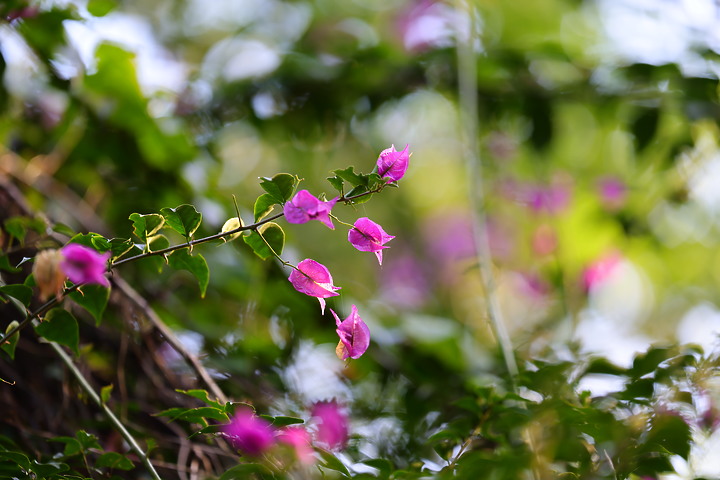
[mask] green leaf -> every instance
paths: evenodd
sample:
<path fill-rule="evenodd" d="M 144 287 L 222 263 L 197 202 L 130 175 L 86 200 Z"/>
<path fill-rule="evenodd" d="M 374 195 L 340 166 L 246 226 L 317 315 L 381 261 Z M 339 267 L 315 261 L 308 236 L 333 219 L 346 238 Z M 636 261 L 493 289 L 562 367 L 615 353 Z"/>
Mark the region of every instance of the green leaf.
<path fill-rule="evenodd" d="M 115 260 L 118 259 L 127 253 L 133 250 L 132 254 L 135 255 L 142 253 L 140 249 L 136 247 L 130 239 L 118 238 L 114 238 L 109 241 L 110 250 L 112 254 L 111 260 Z"/>
<path fill-rule="evenodd" d="M 269 214 L 273 210 L 273 206 L 279 202 L 270 194 L 266 193 L 259 196 L 256 200 L 254 207 L 254 216 L 255 222 L 257 222 Z"/>
<path fill-rule="evenodd" d="M 277 224 L 273 222 L 269 222 L 259 227 L 257 231 L 253 231 L 247 236 L 243 237 L 243 239 L 261 259 L 265 260 L 270 257 L 274 256 L 268 245 L 270 245 L 277 255 L 281 254 L 284 247 L 285 235 L 283 229 Z"/>
<path fill-rule="evenodd" d="M 264 465 L 251 463 L 245 463 L 233 467 L 228 470 L 219 477 L 219 480 L 246 480 L 250 478 L 258 478 L 253 475 L 259 475 L 261 479 L 269 478 L 273 479 L 277 477 L 266 467 Z"/>
<path fill-rule="evenodd" d="M 116 6 L 116 2 L 113 0 L 89 0 L 87 5 L 87 9 L 90 14 L 97 17 L 101 17 L 104 16 L 113 10 Z"/>
<path fill-rule="evenodd" d="M 232 217 L 225 222 L 221 230 L 221 233 L 226 233 L 237 229 L 241 227 L 244 227 L 244 223 L 241 218 L 237 217 Z M 222 238 L 224 242 L 229 242 L 237 238 L 242 235 L 242 231 L 226 236 Z"/>
<path fill-rule="evenodd" d="M 77 321 L 74 316 L 67 311 L 61 308 L 55 308 L 46 315 L 43 320 L 35 329 L 38 335 L 50 341 L 53 341 L 70 348 L 77 354 L 79 354 L 78 348 L 79 344 L 79 329 Z"/>
<path fill-rule="evenodd" d="M 33 293 L 31 288 L 27 286 L 18 284 L 11 285 L 6 285 L 0 286 L 0 292 L 6 295 L 14 298 L 18 300 L 27 307 L 29 306 L 32 299 Z"/>
<path fill-rule="evenodd" d="M 109 251 L 111 247 L 110 241 L 98 233 L 91 232 L 89 233 L 81 233 L 77 234 L 70 239 L 68 243 L 75 243 L 89 247 L 101 252 Z"/>
<path fill-rule="evenodd" d="M 202 214 L 197 211 L 193 205 L 184 204 L 174 208 L 162 208 L 161 211 L 167 225 L 180 234 L 189 240 L 198 228 L 202 220 Z"/>
<path fill-rule="evenodd" d="M 27 456 L 21 453 L 17 452 L 4 451 L 0 451 L 0 461 L 10 461 L 15 463 L 19 466 L 25 470 L 30 470 L 30 461 Z"/>
<path fill-rule="evenodd" d="M 293 194 L 296 187 L 299 182 L 299 178 L 297 176 L 285 173 L 278 173 L 271 178 L 267 177 L 261 177 L 261 182 L 260 186 L 270 195 L 275 199 L 276 203 L 283 203 L 290 199 Z"/>
<path fill-rule="evenodd" d="M 367 176 L 360 174 L 354 173 L 354 167 L 350 166 L 345 169 L 340 169 L 332 171 L 338 177 L 355 187 L 359 186 L 363 186 L 367 187 L 368 183 Z"/>
<path fill-rule="evenodd" d="M 327 177 L 327 179 L 334 188 L 341 194 L 343 194 L 344 190 L 344 182 L 341 177 L 336 176 L 332 176 L 334 177 Z"/>
<path fill-rule="evenodd" d="M 258 416 L 270 422 L 273 426 L 278 428 L 291 425 L 302 424 L 304 423 L 304 420 L 299 418 L 288 416 L 275 416 L 275 417 L 268 415 L 260 415 Z"/>
<path fill-rule="evenodd" d="M 95 464 L 95 468 L 107 468 L 125 470 L 131 470 L 135 467 L 134 463 L 125 456 L 117 452 L 106 452 L 99 457 Z"/>
<path fill-rule="evenodd" d="M 175 251 L 168 256 L 168 263 L 172 268 L 186 270 L 193 274 L 198 281 L 201 293 L 201 297 L 205 296 L 206 291 L 209 281 L 209 269 L 206 261 L 203 256 L 199 254 L 195 255 L 190 255 L 188 247 Z"/>
<path fill-rule="evenodd" d="M 0 270 L 2 270 L 13 273 L 16 273 L 20 271 L 20 269 L 10 264 L 9 258 L 7 255 L 3 255 L 1 256 L 0 257 Z"/>
<path fill-rule="evenodd" d="M 91 284 L 82 286 L 81 288 L 69 294 L 70 298 L 90 313 L 96 321 L 96 326 L 100 325 L 110 294 L 110 289 L 99 285 Z"/>
<path fill-rule="evenodd" d="M 148 214 L 144 215 L 136 213 L 132 213 L 129 218 L 133 223 L 133 233 L 144 242 L 147 242 L 148 237 L 155 235 L 163 226 L 165 222 L 165 218 L 161 215 L 157 214 Z"/>
<path fill-rule="evenodd" d="M 679 455 L 686 459 L 689 455 L 691 443 L 691 431 L 690 427 L 680 414 L 658 414 L 653 417 L 650 430 L 648 433 L 644 448 L 653 451 L 667 452 L 671 454 Z"/>
<path fill-rule="evenodd" d="M 368 192 L 368 188 L 364 186 L 356 186 L 346 194 L 346 199 L 353 196 L 362 194 Z M 352 204 L 361 204 L 369 201 L 373 194 L 369 194 L 362 197 L 352 200 Z"/>
<path fill-rule="evenodd" d="M 59 437 L 54 437 L 49 440 L 53 442 L 64 443 L 65 445 L 63 453 L 64 457 L 70 457 L 82 453 L 83 451 L 82 445 L 78 439 L 74 437 L 61 436 Z"/>
<path fill-rule="evenodd" d="M 222 422 L 229 422 L 229 417 L 218 409 L 213 407 L 201 407 L 188 409 L 184 408 L 174 407 L 163 411 L 155 415 L 160 416 L 169 417 L 171 421 L 178 420 L 184 420 L 193 423 L 197 423 L 207 427 L 207 418 Z"/>
<path fill-rule="evenodd" d="M 0 347 L 4 351 L 14 360 L 14 356 L 16 347 L 20 336 L 20 332 L 16 332 L 10 339 L 4 341 Z M 5 333 L 6 334 L 18 326 L 20 322 L 13 320 L 7 327 Z"/>
<path fill-rule="evenodd" d="M 158 234 L 148 238 L 146 250 L 149 251 L 159 251 L 169 247 L 171 242 L 163 235 Z M 147 257 L 146 261 L 147 261 L 153 264 L 158 273 L 162 272 L 163 268 L 167 263 L 167 259 L 165 255 L 159 256 L 153 256 Z"/>
<path fill-rule="evenodd" d="M 337 471 L 347 477 L 351 476 L 346 466 L 332 453 L 326 450 L 316 447 L 316 451 L 318 451 L 322 457 L 323 463 L 320 465 L 326 468 Z"/>
<path fill-rule="evenodd" d="M 380 474 L 380 478 L 387 478 L 392 472 L 394 468 L 392 463 L 388 460 L 380 458 L 375 459 L 371 459 L 362 461 L 362 463 L 374 468 L 378 469 Z"/>
<path fill-rule="evenodd" d="M 200 400 L 209 405 L 215 407 L 219 409 L 223 408 L 222 404 L 215 400 L 210 400 L 208 391 L 201 389 L 196 389 L 186 390 L 176 389 L 176 392 L 181 393 Z"/>
<path fill-rule="evenodd" d="M 108 403 L 109 399 L 110 400 L 113 388 L 113 384 L 109 384 L 101 388 L 100 396 L 103 403 Z"/>
<path fill-rule="evenodd" d="M 76 232 L 70 227 L 62 223 L 57 223 L 52 226 L 52 230 L 57 233 L 64 235 L 70 238 L 74 236 L 78 232 Z"/>

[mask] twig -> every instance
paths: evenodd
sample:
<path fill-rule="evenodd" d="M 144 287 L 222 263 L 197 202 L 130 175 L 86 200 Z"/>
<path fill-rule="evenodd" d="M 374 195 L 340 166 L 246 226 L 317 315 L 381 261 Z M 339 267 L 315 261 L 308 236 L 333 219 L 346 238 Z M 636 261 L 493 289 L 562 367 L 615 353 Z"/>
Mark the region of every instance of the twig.
<path fill-rule="evenodd" d="M 512 344 L 501 311 L 496 293 L 496 281 L 493 273 L 488 236 L 483 167 L 480 158 L 477 139 L 478 127 L 476 56 L 473 47 L 474 34 L 473 12 L 465 0 L 456 0 L 457 8 L 464 14 L 457 17 L 471 24 L 467 36 L 460 24 L 456 29 L 456 35 L 458 62 L 458 82 L 460 113 L 460 123 L 464 127 L 463 134 L 464 155 L 467 163 L 470 201 L 476 215 L 473 227 L 479 270 L 487 302 L 487 315 L 501 350 L 505 364 L 513 384 L 518 373 L 518 367 L 514 356 Z"/>

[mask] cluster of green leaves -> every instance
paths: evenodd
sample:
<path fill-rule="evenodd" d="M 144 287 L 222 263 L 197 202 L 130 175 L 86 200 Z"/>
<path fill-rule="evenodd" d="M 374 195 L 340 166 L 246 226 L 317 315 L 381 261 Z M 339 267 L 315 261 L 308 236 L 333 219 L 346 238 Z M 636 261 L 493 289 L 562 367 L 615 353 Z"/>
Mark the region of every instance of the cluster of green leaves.
<path fill-rule="evenodd" d="M 65 445 L 63 450 L 49 459 L 42 461 L 30 457 L 5 437 L 0 436 L 0 475 L 4 478 L 33 478 L 53 480 L 94 478 L 95 475 L 102 475 L 108 478 L 123 478 L 113 475 L 124 471 L 134 470 L 135 464 L 126 455 L 113 451 L 105 451 L 96 436 L 83 430 L 78 430 L 73 437 L 66 436 L 52 437 L 48 441 Z"/>

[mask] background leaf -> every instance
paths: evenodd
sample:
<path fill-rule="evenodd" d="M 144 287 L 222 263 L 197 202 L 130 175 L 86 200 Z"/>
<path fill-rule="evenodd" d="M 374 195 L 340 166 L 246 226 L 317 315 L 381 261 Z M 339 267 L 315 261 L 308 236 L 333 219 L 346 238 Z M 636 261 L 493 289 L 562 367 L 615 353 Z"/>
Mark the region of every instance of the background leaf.
<path fill-rule="evenodd" d="M 79 343 L 79 329 L 77 321 L 71 313 L 61 308 L 56 308 L 49 311 L 40 324 L 35 327 L 37 334 L 50 341 L 69 347 L 76 355 L 80 353 L 78 349 Z"/>

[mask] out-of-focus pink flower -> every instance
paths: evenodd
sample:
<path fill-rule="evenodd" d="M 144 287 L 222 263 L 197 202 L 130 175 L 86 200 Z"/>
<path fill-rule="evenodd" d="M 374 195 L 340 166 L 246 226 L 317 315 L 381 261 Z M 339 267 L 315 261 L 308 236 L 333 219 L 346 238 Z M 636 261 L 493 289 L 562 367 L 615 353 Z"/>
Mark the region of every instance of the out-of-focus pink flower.
<path fill-rule="evenodd" d="M 500 191 L 504 196 L 508 197 L 521 204 L 527 206 L 533 213 L 540 214 L 557 215 L 567 208 L 571 199 L 571 190 L 572 180 L 565 175 L 556 175 L 549 185 L 519 182 L 512 179 L 504 181 L 500 185 Z"/>
<path fill-rule="evenodd" d="M 112 253 L 108 252 L 102 254 L 91 248 L 86 246 L 74 243 L 70 243 L 62 248 L 60 251 L 63 257 L 60 267 L 68 278 L 75 284 L 98 284 L 106 287 L 110 286 L 109 280 L 105 275 L 107 268 L 107 262 Z"/>
<path fill-rule="evenodd" d="M 289 280 L 295 289 L 301 293 L 318 298 L 321 306 L 321 310 L 324 315 L 325 303 L 325 298 L 340 295 L 335 292 L 341 288 L 333 285 L 333 279 L 328 269 L 323 265 L 318 262 L 311 259 L 305 259 L 299 263 L 289 276 Z"/>
<path fill-rule="evenodd" d="M 581 282 L 584 289 L 588 291 L 607 280 L 622 260 L 620 254 L 613 252 L 602 257 L 591 263 L 583 272 Z"/>
<path fill-rule="evenodd" d="M 425 237 L 430 255 L 442 266 L 463 259 L 475 256 L 476 251 L 472 220 L 469 213 L 460 213 L 445 211 L 440 214 L 429 217 L 423 226 L 423 236 Z"/>
<path fill-rule="evenodd" d="M 366 217 L 360 217 L 354 224 L 353 228 L 348 231 L 348 241 L 357 249 L 361 251 L 367 251 L 375 253 L 378 259 L 380 265 L 382 265 L 382 250 L 389 247 L 383 245 L 395 237 L 387 234 L 381 226 Z"/>
<path fill-rule="evenodd" d="M 294 450 L 298 460 L 302 463 L 308 465 L 314 463 L 315 460 L 314 451 L 311 445 L 311 439 L 309 434 L 305 428 L 297 426 L 292 426 L 281 429 L 277 438 L 279 442 L 281 442 L 291 446 Z"/>
<path fill-rule="evenodd" d="M 284 204 L 283 211 L 286 219 L 289 223 L 300 224 L 305 223 L 311 220 L 317 220 L 324 224 L 331 229 L 335 228 L 329 215 L 332 208 L 337 201 L 337 198 L 327 201 L 321 201 L 307 190 L 301 190 L 289 201 Z"/>
<path fill-rule="evenodd" d="M 328 402 L 319 402 L 313 407 L 312 416 L 316 418 L 317 424 L 316 441 L 331 450 L 336 449 L 341 449 L 346 446 L 348 438 L 348 419 L 342 412 L 338 404 L 334 401 Z"/>
<path fill-rule="evenodd" d="M 557 236 L 554 229 L 549 224 L 541 224 L 535 231 L 532 236 L 532 248 L 535 254 L 542 256 L 548 255 L 552 253 L 556 250 L 558 242 Z"/>
<path fill-rule="evenodd" d="M 369 329 L 363 320 L 359 316 L 356 306 L 352 304 L 351 313 L 345 320 L 341 321 L 337 314 L 332 309 L 330 310 L 336 321 L 337 328 L 336 331 L 340 338 L 336 352 L 339 358 L 343 360 L 348 358 L 357 359 L 364 354 L 369 345 L 370 339 L 370 334 Z"/>
<path fill-rule="evenodd" d="M 401 35 L 405 48 L 409 51 L 419 53 L 434 48 L 442 48 L 454 45 L 455 26 L 459 13 L 447 4 L 433 0 L 422 0 L 417 2 L 400 17 L 398 24 L 398 30 Z"/>
<path fill-rule="evenodd" d="M 424 269 L 424 265 L 419 262 L 414 255 L 405 254 L 399 257 L 391 258 L 390 263 L 381 273 L 381 294 L 384 301 L 398 308 L 405 309 L 413 309 L 422 306 L 430 294 L 430 287 L 429 276 Z"/>
<path fill-rule="evenodd" d="M 251 456 L 258 456 L 262 454 L 272 447 L 275 441 L 274 432 L 269 422 L 257 416 L 249 409 L 242 409 L 236 413 L 230 423 L 224 426 L 223 431 L 235 447 L 244 453 Z"/>
<path fill-rule="evenodd" d="M 382 151 L 379 156 L 377 162 L 378 173 L 381 177 L 386 178 L 388 182 L 393 181 L 398 182 L 405 174 L 409 164 L 409 145 L 406 145 L 403 151 L 397 152 L 393 144 L 391 147 Z"/>
<path fill-rule="evenodd" d="M 627 187 L 622 181 L 614 177 L 604 177 L 598 181 L 598 190 L 603 206 L 609 210 L 617 210 L 622 207 L 625 203 L 627 195 Z"/>

